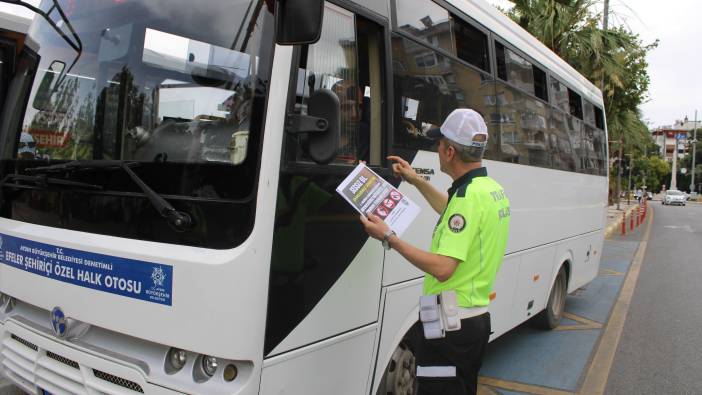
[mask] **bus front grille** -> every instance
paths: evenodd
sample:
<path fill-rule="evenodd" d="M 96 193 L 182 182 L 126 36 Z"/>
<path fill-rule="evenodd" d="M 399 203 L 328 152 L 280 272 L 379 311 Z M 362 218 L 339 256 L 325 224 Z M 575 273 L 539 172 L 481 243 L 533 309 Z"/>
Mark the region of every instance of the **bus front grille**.
<path fill-rule="evenodd" d="M 40 387 L 54 393 L 87 394 L 77 363 L 56 353 L 40 348 L 34 343 L 16 334 L 12 333 L 3 343 L 1 356 L 3 365 L 9 377 L 24 386 L 28 385 Z M 67 365 L 76 369 L 66 369 Z"/>
<path fill-rule="evenodd" d="M 38 347 L 34 344 L 17 336 L 13 334 L 12 333 L 11 338 L 14 340 L 31 349 L 35 351 L 39 350 L 38 349 Z"/>
<path fill-rule="evenodd" d="M 75 369 L 79 369 L 79 365 L 78 363 L 74 361 L 49 351 L 46 352 L 47 357 L 54 359 L 58 361 Z"/>
<path fill-rule="evenodd" d="M 132 381 L 103 372 L 93 368 L 93 372 L 95 376 L 103 380 L 128 389 L 140 393 L 144 393 L 142 387 L 138 384 Z"/>
<path fill-rule="evenodd" d="M 103 394 L 144 393 L 143 387 L 134 381 L 99 370 L 85 364 L 78 359 L 72 359 L 62 355 L 61 348 L 66 346 L 58 345 L 52 350 L 47 350 L 24 337 L 13 332 L 0 343 L 0 363 L 4 369 L 6 376 L 24 389 L 33 391 L 37 387 L 44 389 L 52 393 L 85 394 Z M 65 351 L 69 354 L 74 351 Z"/>

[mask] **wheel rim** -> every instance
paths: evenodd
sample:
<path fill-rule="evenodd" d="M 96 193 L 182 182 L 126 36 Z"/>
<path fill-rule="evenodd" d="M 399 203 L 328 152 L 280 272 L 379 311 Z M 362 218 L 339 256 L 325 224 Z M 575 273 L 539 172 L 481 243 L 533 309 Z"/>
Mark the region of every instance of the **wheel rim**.
<path fill-rule="evenodd" d="M 406 346 L 400 345 L 393 354 L 392 359 L 391 368 L 388 372 L 387 388 L 388 392 L 394 395 L 414 395 L 416 386 L 416 364 L 414 355 Z"/>
<path fill-rule="evenodd" d="M 559 272 L 554 285 L 552 296 L 552 300 L 550 304 L 551 315 L 557 320 L 559 319 L 563 311 L 565 303 L 565 276 L 563 272 Z"/>

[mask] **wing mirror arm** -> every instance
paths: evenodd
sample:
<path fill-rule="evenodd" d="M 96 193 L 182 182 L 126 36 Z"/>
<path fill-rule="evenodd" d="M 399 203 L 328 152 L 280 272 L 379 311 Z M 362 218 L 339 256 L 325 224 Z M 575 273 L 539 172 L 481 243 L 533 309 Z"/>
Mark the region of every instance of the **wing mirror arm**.
<path fill-rule="evenodd" d="M 295 135 L 313 133 L 325 133 L 328 129 L 328 123 L 326 119 L 307 115 L 295 114 L 287 114 L 285 130 L 288 134 Z"/>
<path fill-rule="evenodd" d="M 327 164 L 335 158 L 339 146 L 341 125 L 340 116 L 340 104 L 338 96 L 328 89 L 319 89 L 312 93 L 307 101 L 307 115 L 289 114 L 286 121 L 286 132 L 300 141 L 301 148 L 308 157 L 318 164 Z M 306 139 L 300 139 L 300 135 L 306 135 Z"/>

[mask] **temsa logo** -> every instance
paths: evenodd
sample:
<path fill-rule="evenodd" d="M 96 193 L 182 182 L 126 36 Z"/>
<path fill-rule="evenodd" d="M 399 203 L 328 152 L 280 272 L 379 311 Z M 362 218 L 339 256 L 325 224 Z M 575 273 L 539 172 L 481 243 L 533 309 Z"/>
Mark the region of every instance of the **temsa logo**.
<path fill-rule="evenodd" d="M 415 172 L 423 178 L 428 181 L 430 180 L 431 176 L 435 174 L 435 172 L 433 168 L 413 168 Z"/>

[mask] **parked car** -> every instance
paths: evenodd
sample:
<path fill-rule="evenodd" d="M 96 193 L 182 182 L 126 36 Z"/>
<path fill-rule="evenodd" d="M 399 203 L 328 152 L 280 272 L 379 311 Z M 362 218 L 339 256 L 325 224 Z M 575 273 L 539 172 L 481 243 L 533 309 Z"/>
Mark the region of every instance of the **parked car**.
<path fill-rule="evenodd" d="M 676 190 L 667 190 L 663 198 L 662 203 L 664 205 L 680 205 L 685 206 L 687 200 L 686 196 L 683 192 Z"/>
<path fill-rule="evenodd" d="M 689 193 L 688 196 L 688 200 L 697 201 L 698 197 L 698 193 L 693 191 L 694 192 Z"/>
<path fill-rule="evenodd" d="M 646 191 L 647 199 L 648 200 L 653 200 L 653 193 L 649 191 L 647 193 Z"/>

